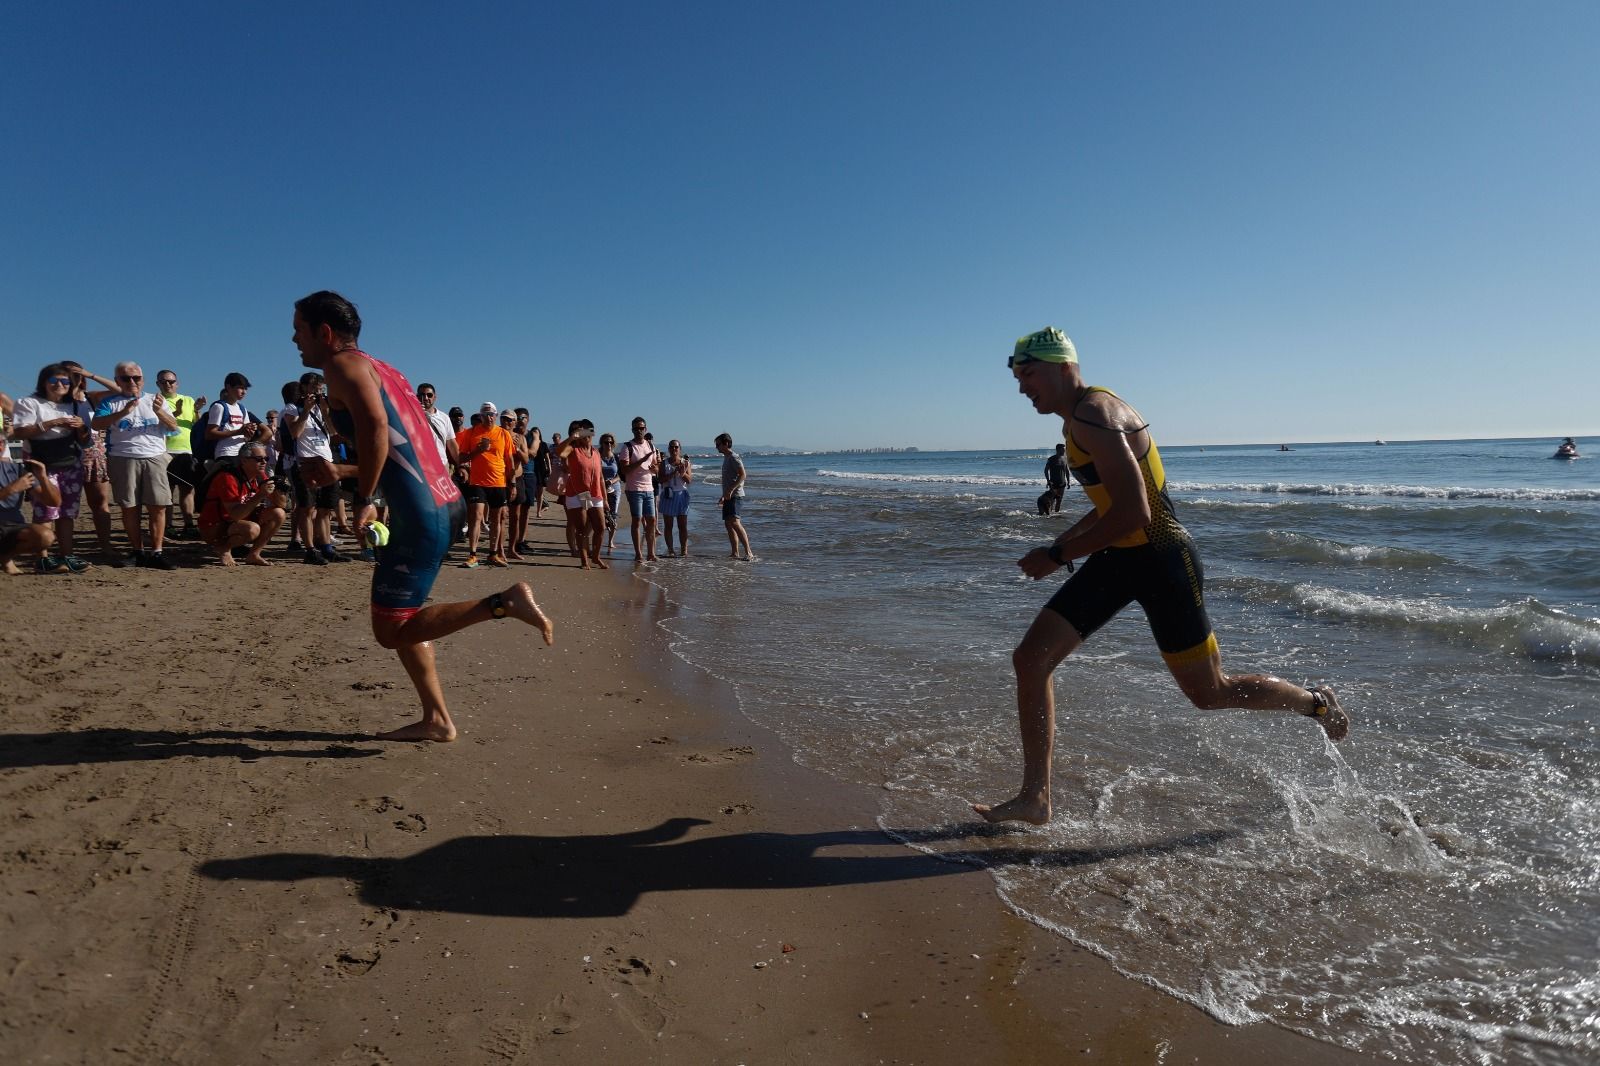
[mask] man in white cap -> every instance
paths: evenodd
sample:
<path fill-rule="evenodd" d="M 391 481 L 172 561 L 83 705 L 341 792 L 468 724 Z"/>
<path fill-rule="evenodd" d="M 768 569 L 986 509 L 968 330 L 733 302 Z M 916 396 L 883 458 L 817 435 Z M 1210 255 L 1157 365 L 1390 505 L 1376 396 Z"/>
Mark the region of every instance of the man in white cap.
<path fill-rule="evenodd" d="M 1021 392 L 1039 413 L 1061 417 L 1068 464 L 1095 508 L 1049 545 L 1032 550 L 1017 563 L 1028 577 L 1039 580 L 1064 567 L 1071 573 L 1074 558 L 1088 559 L 1040 611 L 1013 655 L 1024 762 L 1023 785 L 1017 796 L 996 806 L 974 804 L 974 810 L 991 822 L 1019 821 L 1042 825 L 1050 819 L 1054 720 L 1053 670 L 1100 627 L 1136 599 L 1143 608 L 1161 655 L 1182 691 L 1196 707 L 1207 710 L 1227 708 L 1293 712 L 1315 718 L 1333 741 L 1347 735 L 1350 721 L 1327 686 L 1307 689 L 1268 675 L 1224 675 L 1218 646 L 1203 603 L 1203 568 L 1191 537 L 1174 516 L 1161 458 L 1146 423 L 1132 407 L 1105 387 L 1084 385 L 1073 344 L 1060 329 L 1048 328 L 1018 339 L 1008 363 Z"/>
<path fill-rule="evenodd" d="M 501 541 L 504 535 L 504 517 L 507 500 L 506 480 L 514 462 L 515 448 L 510 434 L 495 424 L 498 408 L 491 402 L 484 402 L 480 408 L 476 424 L 462 430 L 456 439 L 459 456 L 469 467 L 466 495 L 469 508 L 468 556 L 462 566 L 475 569 L 478 565 L 477 547 L 487 511 L 490 525 L 490 564 L 503 567 L 509 565 L 502 552 Z"/>

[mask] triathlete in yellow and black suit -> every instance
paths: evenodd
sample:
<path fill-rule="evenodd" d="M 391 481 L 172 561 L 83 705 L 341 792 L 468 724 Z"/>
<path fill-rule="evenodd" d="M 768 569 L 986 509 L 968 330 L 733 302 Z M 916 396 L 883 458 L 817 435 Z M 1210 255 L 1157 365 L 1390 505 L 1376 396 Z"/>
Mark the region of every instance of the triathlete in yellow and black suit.
<path fill-rule="evenodd" d="M 1100 392 L 1115 397 L 1109 389 L 1093 386 L 1086 388 L 1064 430 L 1069 467 L 1101 517 L 1110 512 L 1112 501 L 1090 455 L 1072 435 L 1073 424 L 1085 424 L 1129 436 L 1142 435 L 1144 450 L 1136 457 L 1150 511 L 1150 521 L 1094 553 L 1046 605 L 1069 622 L 1082 638 L 1087 638 L 1134 600 L 1142 605 L 1159 648 L 1169 664 L 1202 660 L 1218 650 L 1203 600 L 1203 569 L 1192 538 L 1174 515 L 1161 458 L 1145 422 L 1132 429 L 1102 425 L 1082 409 L 1090 396 Z"/>
<path fill-rule="evenodd" d="M 1043 823 L 1050 819 L 1054 721 L 1053 671 L 1089 636 L 1133 600 L 1142 604 L 1167 666 L 1184 694 L 1198 707 L 1290 711 L 1317 718 L 1329 737 L 1340 740 L 1348 731 L 1349 720 L 1326 685 L 1310 690 L 1264 674 L 1226 675 L 1203 601 L 1203 571 L 1191 537 L 1174 516 L 1159 452 L 1138 412 L 1108 390 L 1084 385 L 1072 342 L 1052 327 L 1018 339 L 1008 364 L 1020 389 L 1039 413 L 1062 417 L 1069 465 L 1095 507 L 1051 544 L 1028 552 L 1017 564 L 1029 578 L 1041 579 L 1081 558 L 1088 560 L 1037 615 L 1013 655 L 1024 766 L 1022 787 L 1014 798 L 995 806 L 973 804 L 986 820 Z"/>

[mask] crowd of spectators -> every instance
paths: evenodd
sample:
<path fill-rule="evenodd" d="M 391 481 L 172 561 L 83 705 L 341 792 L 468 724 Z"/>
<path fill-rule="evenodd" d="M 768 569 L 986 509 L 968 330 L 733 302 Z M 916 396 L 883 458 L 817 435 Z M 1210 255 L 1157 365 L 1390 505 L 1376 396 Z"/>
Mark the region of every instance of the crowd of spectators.
<path fill-rule="evenodd" d="M 302 459 L 354 464 L 353 442 L 332 429 L 323 375 L 311 371 L 281 387 L 281 405 L 259 416 L 248 406 L 251 381 L 239 371 L 227 374 L 215 402 L 185 394 L 174 371 L 158 371 L 153 392 L 144 390 L 144 369 L 134 361 L 120 362 L 106 379 L 69 360 L 43 366 L 33 392 L 14 401 L 0 392 L 0 564 L 8 574 L 20 573 L 17 558 L 30 558 L 39 574 L 80 573 L 94 566 L 75 544 L 77 519 L 87 503 L 102 564 L 173 570 L 168 541 L 198 542 L 218 565 L 273 565 L 266 551 L 282 533 L 284 557 L 317 567 L 373 556 L 373 546 L 355 544 L 348 517 L 353 484 L 311 487 L 298 471 Z M 439 453 L 468 502 L 463 567 L 508 566 L 528 555 L 528 523 L 555 505 L 565 514 L 567 551 L 585 568 L 605 569 L 614 551 L 622 497 L 626 494 L 634 560 L 654 561 L 664 535 L 666 556 L 688 556 L 690 496 L 698 473 L 677 439 L 660 451 L 643 417 L 634 419 L 624 445 L 583 418 L 546 438 L 525 407 L 503 408 L 485 401 L 469 417 L 460 406 L 441 411 L 434 385 L 425 382 L 415 389 Z M 716 438 L 722 460 L 720 506 L 732 557 L 749 558 L 749 541 L 740 519 L 746 471 L 727 433 Z M 127 551 L 113 544 L 112 506 L 118 508 Z M 21 444 L 21 461 L 14 461 L 8 438 Z"/>

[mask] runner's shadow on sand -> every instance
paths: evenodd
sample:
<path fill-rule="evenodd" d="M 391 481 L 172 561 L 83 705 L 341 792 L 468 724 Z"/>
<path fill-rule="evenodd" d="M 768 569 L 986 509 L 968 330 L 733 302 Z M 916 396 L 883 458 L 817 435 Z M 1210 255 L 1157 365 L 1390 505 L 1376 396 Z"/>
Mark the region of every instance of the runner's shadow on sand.
<path fill-rule="evenodd" d="M 717 889 L 768 890 L 825 887 L 910 880 L 965 873 L 970 866 L 1022 862 L 1077 866 L 1129 855 L 1207 847 L 1234 833 L 1209 833 L 1121 847 L 1004 854 L 986 851 L 946 853 L 940 857 L 909 853 L 882 832 L 845 830 L 810 834 L 740 833 L 681 840 L 694 827 L 712 824 L 697 818 L 673 818 L 651 829 L 611 836 L 462 836 L 401 859 L 284 853 L 208 861 L 198 868 L 203 876 L 217 880 L 295 881 L 323 877 L 348 879 L 359 883 L 363 903 L 392 909 L 535 918 L 616 916 L 626 914 L 643 895 L 653 892 Z M 833 847 L 888 849 L 874 854 L 819 854 Z"/>
<path fill-rule="evenodd" d="M 109 729 L 93 729 L 44 733 L 0 733 L 0 769 L 159 760 L 183 757 L 224 757 L 248 761 L 270 757 L 315 758 L 361 758 L 382 754 L 383 747 L 350 747 L 350 743 L 372 742 L 373 738 L 359 734 L 292 730 L 200 730 L 196 731 Z M 256 746 L 270 743 L 322 743 L 320 748 Z"/>

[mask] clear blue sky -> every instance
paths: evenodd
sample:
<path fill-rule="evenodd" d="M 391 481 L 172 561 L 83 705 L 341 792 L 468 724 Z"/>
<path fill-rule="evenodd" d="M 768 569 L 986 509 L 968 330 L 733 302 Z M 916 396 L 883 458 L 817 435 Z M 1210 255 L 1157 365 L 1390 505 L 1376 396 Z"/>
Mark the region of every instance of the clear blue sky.
<path fill-rule="evenodd" d="M 40 364 L 67 355 L 107 369 L 120 356 L 179 370 L 187 391 L 216 395 L 224 371 L 242 368 L 266 394 L 300 370 L 289 336 L 292 300 L 321 286 L 340 289 L 362 308 L 365 348 L 439 388 L 444 403 L 526 404 L 546 427 L 584 416 L 619 432 L 637 411 L 661 434 L 703 444 L 724 428 L 742 442 L 808 447 L 1045 445 L 1059 432 L 1017 396 L 1003 362 L 1016 335 L 1054 323 L 1076 339 L 1089 380 L 1122 391 L 1171 443 L 1600 433 L 1600 3 L 830 3 L 84 4 L 11 5 L 0 41 L 0 200 L 0 389 L 27 391 Z"/>

